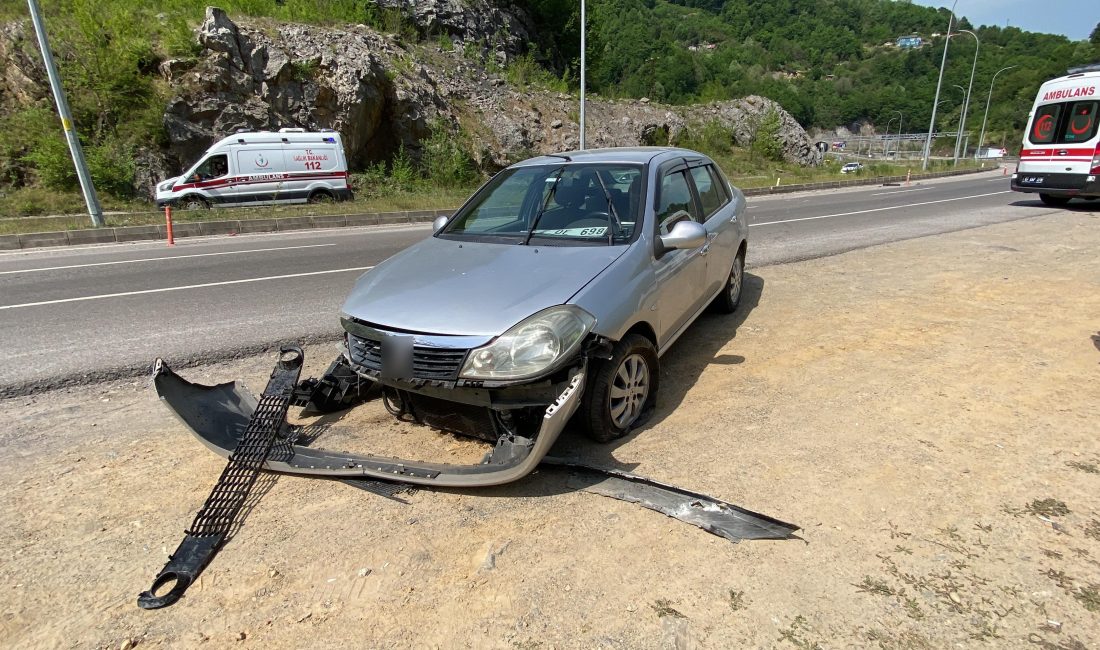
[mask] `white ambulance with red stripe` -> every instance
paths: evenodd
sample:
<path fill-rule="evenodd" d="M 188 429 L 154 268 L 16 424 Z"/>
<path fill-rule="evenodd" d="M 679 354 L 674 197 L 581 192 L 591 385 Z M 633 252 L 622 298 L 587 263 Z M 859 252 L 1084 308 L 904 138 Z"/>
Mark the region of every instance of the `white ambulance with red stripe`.
<path fill-rule="evenodd" d="M 1070 70 L 1068 75 L 1045 82 L 1040 88 L 1030 115 L 1016 172 L 1012 175 L 1011 188 L 1016 191 L 1039 194 L 1040 200 L 1049 205 L 1065 205 L 1072 197 L 1092 200 L 1100 197 L 1100 134 L 1098 128 L 1100 109 L 1100 63 Z"/>
<path fill-rule="evenodd" d="M 332 131 L 308 132 L 303 129 L 284 128 L 276 132 L 240 132 L 219 141 L 203 154 L 195 164 L 179 177 L 168 179 L 158 184 L 155 198 L 158 206 L 172 205 L 187 209 L 281 203 L 321 202 L 350 199 L 352 195 L 348 183 L 347 163 L 339 132 Z"/>

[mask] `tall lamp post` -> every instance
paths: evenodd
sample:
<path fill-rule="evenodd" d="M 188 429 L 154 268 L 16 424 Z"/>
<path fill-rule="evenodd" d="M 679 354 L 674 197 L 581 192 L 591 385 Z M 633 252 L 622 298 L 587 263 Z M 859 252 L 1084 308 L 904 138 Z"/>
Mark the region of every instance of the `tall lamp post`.
<path fill-rule="evenodd" d="M 902 129 L 903 119 L 904 117 L 902 111 L 898 110 L 897 112 L 899 117 L 898 142 L 896 149 L 895 148 L 896 153 L 900 153 L 900 146 Z"/>
<path fill-rule="evenodd" d="M 964 130 L 973 83 L 980 46 L 980 41 L 977 35 L 970 30 L 960 29 L 958 33 L 967 33 L 974 37 L 975 41 L 975 51 L 969 85 L 966 91 L 966 97 L 963 108 L 959 131 L 957 137 L 953 164 L 957 166 L 959 155 L 959 146 L 962 140 L 962 135 Z M 966 155 L 964 150 L 963 155 Z"/>
<path fill-rule="evenodd" d="M 1015 65 L 1003 68 L 995 73 L 992 78 L 989 92 L 987 96 L 987 102 L 984 113 L 979 141 L 975 155 L 975 159 L 977 159 L 978 153 L 981 149 L 984 143 L 984 137 L 989 107 L 994 83 L 999 73 L 1018 67 Z"/>
<path fill-rule="evenodd" d="M 586 148 L 585 129 L 585 86 L 586 60 L 585 56 L 586 52 L 586 21 L 585 0 L 581 0 L 581 11 L 580 15 L 581 19 L 580 64 L 580 99 L 579 120 L 580 142 L 579 146 L 582 151 Z"/>
<path fill-rule="evenodd" d="M 49 82 L 61 120 L 64 132 L 76 170 L 78 179 L 93 226 L 104 227 L 102 210 L 84 157 L 80 141 L 74 127 L 72 117 L 57 70 L 55 66 L 42 19 L 36 0 L 27 0 L 39 47 L 41 51 Z"/>
<path fill-rule="evenodd" d="M 890 139 L 891 125 L 896 118 L 892 117 L 888 120 L 886 135 L 884 140 L 883 151 L 884 157 L 888 152 L 889 143 Z"/>
<path fill-rule="evenodd" d="M 937 83 L 929 129 L 926 139 L 923 155 L 922 166 L 922 170 L 927 170 L 930 152 L 932 137 L 939 100 L 940 93 L 952 28 L 954 21 L 954 9 L 958 1 L 955 0 L 950 11 L 949 22 L 942 60 Z"/>
<path fill-rule="evenodd" d="M 956 140 L 954 152 L 956 162 L 957 162 L 958 152 L 962 131 L 963 121 L 963 114 L 960 110 L 960 121 L 956 136 Z M 958 88 L 964 97 L 964 102 L 965 104 L 966 89 L 957 84 L 952 84 L 953 87 Z"/>

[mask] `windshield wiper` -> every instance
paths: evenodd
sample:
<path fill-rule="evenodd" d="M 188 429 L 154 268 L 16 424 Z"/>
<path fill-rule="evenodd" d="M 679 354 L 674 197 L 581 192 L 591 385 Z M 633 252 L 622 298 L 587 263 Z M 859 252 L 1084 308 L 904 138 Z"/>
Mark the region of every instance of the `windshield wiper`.
<path fill-rule="evenodd" d="M 527 232 L 522 245 L 529 245 L 529 242 L 533 235 L 538 223 L 547 207 L 551 197 L 555 194 L 557 185 L 560 181 L 562 171 L 564 171 L 565 163 L 555 170 L 554 182 L 547 194 L 547 195 L 535 216 L 528 231 Z"/>
<path fill-rule="evenodd" d="M 608 206 L 608 210 L 609 226 L 613 226 L 608 229 L 608 246 L 612 245 L 616 230 L 619 236 L 626 236 L 620 219 L 618 215 L 612 199 L 605 183 L 599 172 L 596 170 L 595 175 L 601 187 Z"/>

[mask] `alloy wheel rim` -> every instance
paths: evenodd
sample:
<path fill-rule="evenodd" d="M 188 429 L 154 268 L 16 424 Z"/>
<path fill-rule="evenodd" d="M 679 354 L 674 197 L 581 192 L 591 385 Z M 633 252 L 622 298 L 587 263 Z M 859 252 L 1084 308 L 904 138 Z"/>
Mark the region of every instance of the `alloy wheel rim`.
<path fill-rule="evenodd" d="M 742 284 L 742 265 L 738 259 L 734 264 L 730 274 L 729 289 L 729 296 L 732 301 L 736 301 L 740 293 Z"/>
<path fill-rule="evenodd" d="M 640 354 L 634 353 L 623 359 L 615 373 L 609 393 L 609 408 L 612 421 L 617 428 L 624 429 L 634 422 L 640 414 L 648 396 L 650 381 L 649 368 L 646 361 Z"/>

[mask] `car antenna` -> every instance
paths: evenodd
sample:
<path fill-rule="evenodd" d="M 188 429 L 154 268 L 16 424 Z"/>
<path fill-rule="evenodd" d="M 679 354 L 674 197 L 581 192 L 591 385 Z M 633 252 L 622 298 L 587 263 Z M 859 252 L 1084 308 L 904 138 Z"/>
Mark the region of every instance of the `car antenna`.
<path fill-rule="evenodd" d="M 596 170 L 595 175 L 601 187 L 609 208 L 608 215 L 610 223 L 620 236 L 624 234 L 622 224 L 609 192 L 605 183 L 598 170 Z M 609 229 L 608 240 L 608 246 L 613 245 L 613 238 L 616 234 Z"/>
<path fill-rule="evenodd" d="M 563 154 L 556 154 L 550 153 L 552 154 L 544 154 L 548 157 L 554 157 L 563 159 L 567 161 L 572 162 L 572 158 Z"/>
<path fill-rule="evenodd" d="M 555 194 L 557 185 L 560 181 L 561 173 L 565 166 L 564 164 L 556 168 L 554 183 L 550 189 L 539 210 L 535 216 L 524 240 L 523 245 L 528 245 L 534 231 L 537 226 L 538 222 L 545 211 L 551 197 Z"/>

